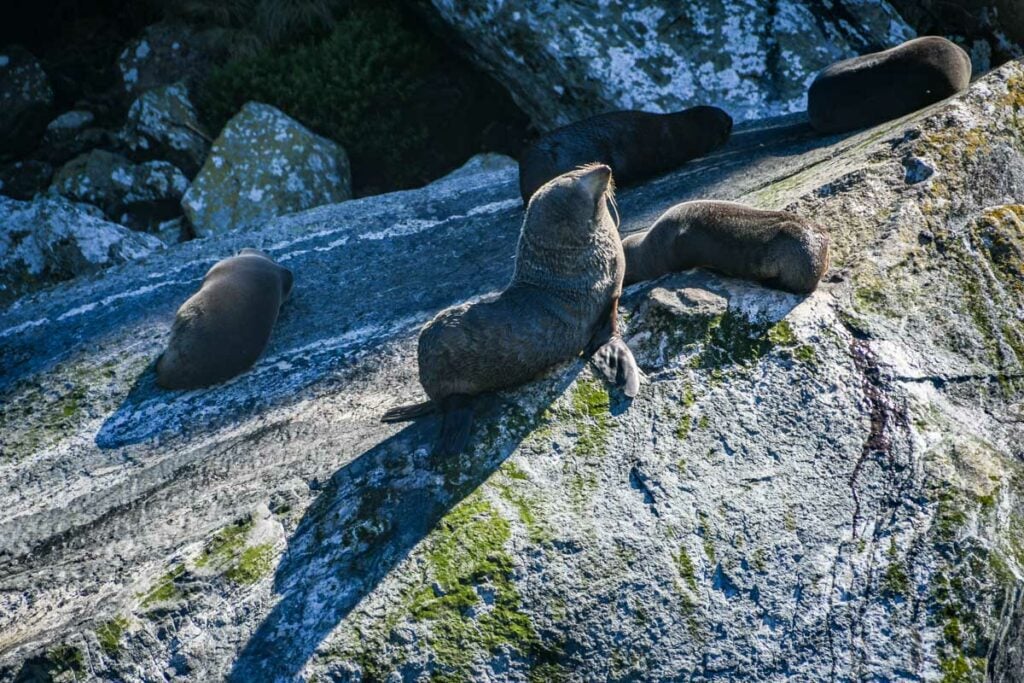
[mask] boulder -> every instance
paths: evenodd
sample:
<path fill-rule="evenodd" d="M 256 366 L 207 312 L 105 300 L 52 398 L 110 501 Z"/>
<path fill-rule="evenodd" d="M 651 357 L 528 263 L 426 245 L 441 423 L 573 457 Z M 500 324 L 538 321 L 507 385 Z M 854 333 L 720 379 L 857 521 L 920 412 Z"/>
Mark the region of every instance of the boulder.
<path fill-rule="evenodd" d="M 0 50 L 0 156 L 25 152 L 34 146 L 45 129 L 53 102 L 53 92 L 48 79 L 39 62 L 26 50 L 17 46 L 9 46 Z"/>
<path fill-rule="evenodd" d="M 103 128 L 95 127 L 95 115 L 89 110 L 76 109 L 64 113 L 50 122 L 37 149 L 32 152 L 32 157 L 58 166 L 81 154 L 97 149 L 113 152 L 119 152 L 123 146 L 117 135 Z"/>
<path fill-rule="evenodd" d="M 26 200 L 32 198 L 38 193 L 45 191 L 50 184 L 54 171 L 53 166 L 44 161 L 36 160 L 24 160 L 0 165 L 0 194 L 16 199 Z"/>
<path fill-rule="evenodd" d="M 517 160 L 507 155 L 498 153 L 489 152 L 474 155 L 461 166 L 434 182 L 440 182 L 475 174 L 505 171 L 511 168 L 518 168 Z"/>
<path fill-rule="evenodd" d="M 481 403 L 467 453 L 447 460 L 431 457 L 439 421 L 382 426 L 384 410 L 423 399 L 415 362 L 417 330 L 442 308 L 492 293 L 508 284 L 523 213 L 514 170 L 457 177 L 416 190 L 363 198 L 275 219 L 249 232 L 212 235 L 19 300 L 0 317 L 0 681 L 71 668 L 78 679 L 284 681 L 301 680 L 943 680 L 1019 681 L 1024 600 L 1024 324 L 1024 206 L 1024 64 L 1013 63 L 972 84 L 966 93 L 908 117 L 847 136 L 817 137 L 804 121 L 772 120 L 739 126 L 726 147 L 661 178 L 618 193 L 623 232 L 643 229 L 676 202 L 711 196 L 801 213 L 832 229 L 833 269 L 817 292 L 805 298 L 697 270 L 631 286 L 620 312 L 626 336 L 644 345 L 647 380 L 632 402 L 602 384 L 583 360 L 568 361 L 534 382 Z M 294 272 L 296 283 L 264 355 L 251 371 L 226 384 L 192 392 L 161 392 L 151 372 L 177 310 L 214 262 L 247 246 L 260 248 Z M 923 160 L 934 173 L 907 181 L 907 158 Z"/>
<path fill-rule="evenodd" d="M 214 143 L 204 165 L 182 200 L 182 207 L 197 236 L 205 236 L 255 226 L 277 216 L 325 204 L 340 202 L 351 197 L 351 183 L 349 163 L 344 149 L 328 139 L 318 136 L 275 108 L 265 104 L 249 102 L 227 123 Z"/>
<path fill-rule="evenodd" d="M 40 287 L 95 272 L 108 266 L 146 256 L 163 245 L 156 237 L 134 232 L 105 220 L 97 208 L 72 202 L 60 197 L 41 196 L 29 202 L 0 197 L 0 306 L 8 304 L 17 297 Z"/>
<path fill-rule="evenodd" d="M 143 93 L 130 107 L 122 134 L 122 138 L 134 157 L 142 161 L 156 159 L 166 160 L 178 167 L 190 178 L 194 177 L 202 165 L 210 145 L 208 139 L 201 126 L 187 88 L 182 82 L 170 85 L 157 87 Z"/>
<path fill-rule="evenodd" d="M 214 53 L 202 37 L 185 24 L 161 22 L 146 27 L 139 37 L 129 42 L 119 55 L 117 63 L 125 95 L 131 99 L 151 88 L 171 84 L 183 80 L 194 86 L 213 65 Z"/>
<path fill-rule="evenodd" d="M 417 0 L 422 11 L 469 47 L 468 56 L 504 85 L 541 131 L 614 109 L 639 109 L 663 113 L 702 104 L 722 107 L 737 121 L 805 110 L 807 87 L 818 70 L 837 60 L 899 44 L 915 34 L 885 0 L 857 0 L 826 4 L 813 0 L 781 0 L 771 3 L 725 0 L 713 4 L 658 1 L 543 3 L 521 0 L 496 3 L 483 0 Z"/>
<path fill-rule="evenodd" d="M 109 218 L 134 229 L 144 230 L 181 213 L 179 203 L 189 183 L 179 169 L 165 161 L 153 161 L 137 164 L 120 155 L 100 150 L 93 150 L 70 161 L 57 171 L 51 184 L 51 191 L 77 202 L 84 202 L 100 207 Z"/>

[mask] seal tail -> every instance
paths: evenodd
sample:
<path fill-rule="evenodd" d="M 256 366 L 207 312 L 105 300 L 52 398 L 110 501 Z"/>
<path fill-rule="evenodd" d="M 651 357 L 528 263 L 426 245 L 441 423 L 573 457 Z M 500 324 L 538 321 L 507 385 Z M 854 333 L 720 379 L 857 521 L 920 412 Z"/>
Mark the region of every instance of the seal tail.
<path fill-rule="evenodd" d="M 397 407 L 387 411 L 381 418 L 381 423 L 394 423 L 414 420 L 437 412 L 439 406 L 434 402 L 429 400 L 421 403 Z"/>

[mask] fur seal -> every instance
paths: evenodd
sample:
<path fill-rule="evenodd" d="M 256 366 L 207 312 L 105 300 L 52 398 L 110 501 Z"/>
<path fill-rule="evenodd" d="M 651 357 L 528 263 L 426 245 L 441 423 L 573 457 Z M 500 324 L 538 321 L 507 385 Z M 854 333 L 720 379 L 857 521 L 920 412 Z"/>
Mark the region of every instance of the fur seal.
<path fill-rule="evenodd" d="M 625 394 L 634 396 L 639 386 L 639 369 L 618 333 L 615 315 L 625 270 L 621 241 L 609 210 L 613 190 L 611 168 L 595 163 L 559 176 L 542 186 L 529 202 L 518 242 L 514 273 L 508 286 L 495 298 L 488 301 L 458 305 L 442 311 L 422 329 L 418 342 L 419 380 L 430 400 L 425 403 L 390 410 L 381 418 L 385 423 L 412 419 L 440 410 L 445 414 L 438 449 L 443 455 L 461 452 L 468 438 L 473 416 L 472 397 L 529 382 L 550 367 L 596 347 L 595 361 L 608 378 L 625 386 Z"/>
<path fill-rule="evenodd" d="M 263 253 L 255 249 L 245 248 L 237 255 L 217 262 L 206 274 L 198 291 L 183 303 L 177 312 L 167 347 L 156 364 L 157 384 L 168 389 L 192 389 L 222 382 L 248 369 L 259 357 L 267 344 L 282 304 L 292 289 L 293 277 L 291 271 L 278 265 Z"/>
<path fill-rule="evenodd" d="M 732 119 L 724 110 L 710 106 L 699 106 L 668 114 L 658 114 L 640 111 L 617 111 L 594 116 L 556 129 L 541 136 L 524 150 L 519 161 L 520 190 L 525 203 L 539 187 L 556 176 L 588 163 L 602 163 L 611 167 L 617 184 L 625 185 L 669 171 L 689 160 L 708 153 L 726 142 L 732 130 Z"/>
<path fill-rule="evenodd" d="M 865 127 L 900 117 L 962 91 L 968 87 L 972 70 L 971 59 L 965 51 L 947 39 L 936 36 L 926 36 L 911 40 L 890 49 L 837 62 L 820 72 L 811 85 L 808 94 L 808 112 L 812 127 L 821 133 L 837 133 Z"/>
<path fill-rule="evenodd" d="M 825 232 L 799 216 L 787 212 L 758 209 L 734 202 L 701 200 L 681 203 L 669 208 L 648 230 L 627 236 L 622 242 L 626 261 L 625 285 L 656 278 L 668 273 L 698 267 L 708 268 L 728 276 L 758 281 L 772 287 L 796 293 L 809 293 L 815 289 L 829 266 L 829 238 Z"/>

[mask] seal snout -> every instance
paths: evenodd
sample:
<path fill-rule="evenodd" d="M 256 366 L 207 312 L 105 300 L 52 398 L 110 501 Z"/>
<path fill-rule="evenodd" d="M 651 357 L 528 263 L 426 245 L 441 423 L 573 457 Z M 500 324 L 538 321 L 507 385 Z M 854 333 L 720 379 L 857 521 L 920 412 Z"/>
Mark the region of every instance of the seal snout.
<path fill-rule="evenodd" d="M 581 168 L 581 174 L 579 178 L 580 183 L 585 189 L 595 200 L 606 192 L 610 186 L 612 175 L 612 171 L 610 167 L 604 164 L 593 164 Z"/>

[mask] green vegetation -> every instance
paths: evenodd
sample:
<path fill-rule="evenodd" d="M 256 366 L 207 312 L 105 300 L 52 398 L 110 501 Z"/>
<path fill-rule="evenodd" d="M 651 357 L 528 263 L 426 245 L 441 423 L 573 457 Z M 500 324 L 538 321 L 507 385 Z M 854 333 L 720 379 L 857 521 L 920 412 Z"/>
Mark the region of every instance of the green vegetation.
<path fill-rule="evenodd" d="M 586 457 L 604 454 L 611 431 L 610 406 L 610 398 L 608 392 L 599 381 L 592 379 L 581 379 L 576 383 L 571 396 L 571 418 L 578 435 L 575 451 L 579 456 Z"/>
<path fill-rule="evenodd" d="M 196 567 L 203 567 L 225 563 L 233 559 L 243 549 L 247 537 L 253 525 L 251 518 L 246 518 L 220 530 L 207 545 L 196 562 Z"/>
<path fill-rule="evenodd" d="M 78 681 L 80 673 L 84 677 L 86 668 L 83 653 L 79 648 L 70 645 L 60 644 L 48 650 L 46 654 L 49 661 L 47 672 L 50 676 L 50 680 L 69 681 Z"/>
<path fill-rule="evenodd" d="M 129 625 L 128 619 L 120 615 L 100 625 L 96 630 L 97 639 L 101 647 L 108 656 L 114 656 L 118 652 L 122 636 L 127 629 Z"/>
<path fill-rule="evenodd" d="M 682 547 L 676 557 L 676 565 L 680 575 L 691 589 L 696 592 L 697 590 L 697 585 L 695 569 L 692 561 L 684 547 Z"/>
<path fill-rule="evenodd" d="M 242 552 L 238 562 L 224 574 L 227 578 L 237 583 L 244 584 L 253 584 L 268 573 L 273 565 L 274 553 L 272 544 L 261 544 L 247 548 Z"/>
<path fill-rule="evenodd" d="M 527 655 L 538 655 L 543 648 L 529 618 L 520 611 L 521 600 L 514 584 L 512 560 L 504 546 L 511 536 L 508 522 L 481 496 L 475 494 L 450 512 L 428 538 L 426 556 L 429 566 L 429 579 L 412 594 L 409 610 L 414 619 L 431 622 L 429 643 L 443 667 L 445 676 L 464 676 L 480 650 L 495 652 L 505 646 Z M 477 587 L 491 596 L 487 608 L 471 614 L 470 610 L 483 602 Z"/>
<path fill-rule="evenodd" d="M 183 575 L 186 568 L 182 565 L 177 565 L 159 579 L 155 585 L 148 593 L 144 594 L 142 602 L 142 607 L 149 607 L 157 603 L 168 602 L 175 599 L 181 595 L 180 589 L 175 584 L 176 579 Z"/>
<path fill-rule="evenodd" d="M 891 538 L 888 553 L 889 564 L 882 578 L 883 593 L 890 597 L 905 597 L 909 595 L 911 590 L 910 579 L 898 554 L 895 538 Z"/>

